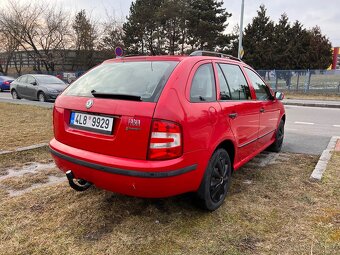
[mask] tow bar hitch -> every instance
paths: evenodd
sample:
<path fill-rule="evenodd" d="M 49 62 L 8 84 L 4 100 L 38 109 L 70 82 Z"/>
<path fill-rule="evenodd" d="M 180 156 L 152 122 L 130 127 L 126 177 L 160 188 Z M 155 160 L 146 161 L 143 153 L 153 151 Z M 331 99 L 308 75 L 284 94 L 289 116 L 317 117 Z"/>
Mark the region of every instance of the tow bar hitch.
<path fill-rule="evenodd" d="M 88 189 L 88 188 L 92 186 L 92 183 L 89 182 L 85 180 L 81 179 L 76 179 L 76 182 L 74 181 L 75 179 L 73 172 L 70 170 L 69 169 L 66 173 L 66 176 L 69 182 L 70 187 L 77 191 L 84 191 Z"/>

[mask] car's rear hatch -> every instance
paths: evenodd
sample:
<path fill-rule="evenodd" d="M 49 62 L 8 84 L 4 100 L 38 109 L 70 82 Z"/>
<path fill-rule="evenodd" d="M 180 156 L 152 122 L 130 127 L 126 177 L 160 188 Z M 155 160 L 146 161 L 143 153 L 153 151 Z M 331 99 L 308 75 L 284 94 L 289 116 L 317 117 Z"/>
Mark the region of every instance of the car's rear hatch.
<path fill-rule="evenodd" d="M 89 72 L 71 85 L 56 101 L 54 112 L 54 126 L 55 138 L 59 141 L 70 146 L 92 152 L 120 157 L 135 159 L 146 159 L 148 150 L 151 124 L 153 115 L 159 95 L 177 63 L 173 61 L 143 61 L 141 62 L 124 62 L 103 64 Z"/>

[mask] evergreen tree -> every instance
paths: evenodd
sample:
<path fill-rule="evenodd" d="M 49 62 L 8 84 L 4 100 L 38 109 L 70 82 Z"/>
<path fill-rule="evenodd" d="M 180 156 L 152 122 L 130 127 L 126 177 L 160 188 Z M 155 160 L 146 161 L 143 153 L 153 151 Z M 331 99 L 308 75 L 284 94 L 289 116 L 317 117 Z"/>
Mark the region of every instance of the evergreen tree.
<path fill-rule="evenodd" d="M 163 32 L 162 36 L 164 36 L 164 49 L 167 54 L 173 55 L 177 52 L 181 52 L 183 54 L 187 37 L 186 18 L 186 10 L 188 10 L 188 1 L 184 0 L 165 0 L 162 4 L 157 13 L 157 21 Z"/>
<path fill-rule="evenodd" d="M 210 50 L 221 49 L 230 44 L 230 37 L 223 33 L 227 25 L 226 22 L 227 18 L 231 16 L 226 10 L 221 7 L 224 2 L 213 0 L 158 0 L 154 1 L 148 0 L 137 0 L 130 5 L 130 13 L 127 18 L 127 22 L 123 24 L 124 34 L 124 43 L 129 53 L 136 54 L 166 54 L 185 53 L 188 45 L 191 45 L 191 50 L 200 49 Z"/>
<path fill-rule="evenodd" d="M 280 18 L 278 24 L 275 25 L 274 30 L 273 52 L 273 59 L 272 68 L 275 69 L 281 69 L 286 70 L 291 68 L 291 64 L 292 64 L 290 51 L 292 46 L 289 42 L 293 39 L 290 36 L 291 32 L 291 28 L 288 19 L 287 14 L 283 13 Z"/>
<path fill-rule="evenodd" d="M 188 25 L 187 23 L 189 37 L 190 37 L 189 43 L 193 49 L 210 50 L 215 50 L 216 46 L 222 47 L 230 43 L 230 38 L 223 33 L 227 26 L 226 21 L 232 15 L 226 11 L 223 7 L 222 9 L 223 1 L 209 0 L 190 0 L 190 8 L 188 14 Z"/>
<path fill-rule="evenodd" d="M 245 61 L 256 69 L 266 70 L 268 69 L 272 69 L 273 65 L 274 57 L 274 23 L 266 14 L 266 9 L 264 5 L 261 5 L 259 10 L 257 12 L 257 16 L 253 18 L 252 23 L 248 24 L 244 31 L 243 42 L 243 47 L 245 52 L 244 59 Z"/>
<path fill-rule="evenodd" d="M 72 27 L 75 33 L 75 42 L 76 56 L 75 61 L 73 67 L 77 66 L 77 68 L 89 68 L 93 66 L 93 60 L 95 41 L 96 36 L 95 33 L 95 29 L 89 18 L 87 18 L 85 10 L 80 10 L 82 11 L 78 12 L 72 25 Z"/>
<path fill-rule="evenodd" d="M 308 68 L 311 69 L 327 69 L 332 61 L 332 59 L 331 44 L 326 36 L 322 35 L 320 28 L 316 26 L 308 31 L 309 39 L 308 55 L 307 59 L 309 64 Z"/>
<path fill-rule="evenodd" d="M 161 54 L 161 31 L 160 27 L 158 26 L 159 22 L 157 20 L 157 12 L 164 0 L 137 0 L 131 4 L 130 8 L 130 12 L 126 22 L 124 23 L 123 28 L 125 36 L 124 39 L 124 43 L 127 49 L 128 53 L 137 54 L 141 53 L 142 54 L 146 53 L 152 55 Z"/>

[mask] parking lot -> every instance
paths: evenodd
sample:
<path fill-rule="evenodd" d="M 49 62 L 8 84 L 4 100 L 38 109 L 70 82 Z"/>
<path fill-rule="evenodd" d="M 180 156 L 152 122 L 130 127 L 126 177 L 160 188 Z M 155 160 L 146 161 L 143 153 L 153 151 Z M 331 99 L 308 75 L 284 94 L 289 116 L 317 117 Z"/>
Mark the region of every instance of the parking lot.
<path fill-rule="evenodd" d="M 310 137 L 305 144 L 292 136 L 314 136 L 313 141 L 326 141 L 337 130 L 330 126 L 339 110 L 325 110 L 324 118 L 329 118 L 320 129 L 319 136 L 313 128 L 303 129 L 294 117 L 301 111 L 316 110 L 302 107 L 287 107 L 287 129 L 284 151 L 278 154 L 265 152 L 256 157 L 234 174 L 230 193 L 225 204 L 214 213 L 208 213 L 198 210 L 192 196 L 188 194 L 166 199 L 146 199 L 132 198 L 93 188 L 83 193 L 78 193 L 70 189 L 65 177 L 53 164 L 47 147 L 26 151 L 0 155 L 0 254 L 142 254 L 281 254 L 302 254 L 312 249 L 313 254 L 335 254 L 339 249 L 339 223 L 340 209 L 338 204 L 339 188 L 339 172 L 335 170 L 339 164 L 339 154 L 335 154 L 322 183 L 309 182 L 309 177 L 318 160 L 318 153 L 292 153 L 292 148 L 306 151 Z M 0 103 L 2 120 L 12 119 L 11 127 L 6 124 L 8 132 L 1 135 L 2 149 L 11 150 L 21 146 L 48 142 L 52 135 L 52 130 L 47 128 L 51 123 L 51 109 L 39 107 Z M 19 129 L 24 139 L 12 139 Z M 316 122 L 312 127 L 317 128 L 320 123 Z M 26 114 L 20 118 L 17 112 Z M 2 121 L 2 131 L 5 125 Z M 310 120 L 300 119 L 305 122 Z"/>

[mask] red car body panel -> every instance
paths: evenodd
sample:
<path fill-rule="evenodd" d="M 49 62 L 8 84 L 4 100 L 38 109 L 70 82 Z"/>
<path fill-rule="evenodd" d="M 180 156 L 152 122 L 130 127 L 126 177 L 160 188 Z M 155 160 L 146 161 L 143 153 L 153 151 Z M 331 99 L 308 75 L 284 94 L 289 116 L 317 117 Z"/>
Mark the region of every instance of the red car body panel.
<path fill-rule="evenodd" d="M 161 93 L 157 102 L 142 102 L 96 98 L 92 98 L 94 102 L 92 109 L 86 109 L 85 104 L 89 97 L 75 97 L 62 94 L 56 99 L 53 117 L 55 138 L 49 143 L 56 165 L 65 172 L 71 169 L 76 178 L 80 178 L 93 183 L 98 187 L 115 192 L 138 197 L 166 197 L 188 192 L 196 191 L 199 187 L 209 160 L 215 150 L 225 142 L 232 145 L 234 153 L 232 160 L 234 170 L 236 170 L 274 142 L 276 130 L 285 113 L 282 103 L 276 99 L 265 101 L 256 100 L 256 95 L 251 83 L 243 68 L 246 64 L 228 59 L 209 57 L 155 56 L 157 57 L 134 57 L 110 60 L 103 63 L 130 61 L 179 61 L 169 78 Z M 216 84 L 216 95 L 220 95 L 219 90 L 219 81 L 216 69 L 216 63 L 230 63 L 239 65 L 248 83 L 252 99 L 241 101 L 235 100 L 221 101 L 219 97 L 213 102 L 190 102 L 190 88 L 195 72 L 199 66 L 207 63 L 213 65 Z M 152 121 L 157 119 L 166 120 L 177 123 L 181 126 L 183 154 L 178 158 L 166 160 L 148 160 L 148 152 Z M 69 124 L 71 110 L 113 116 L 114 122 L 112 135 L 105 135 L 72 128 Z M 140 120 L 141 125 L 139 130 L 129 130 L 128 121 L 131 118 Z M 237 112 L 237 117 L 232 119 L 229 115 Z"/>

